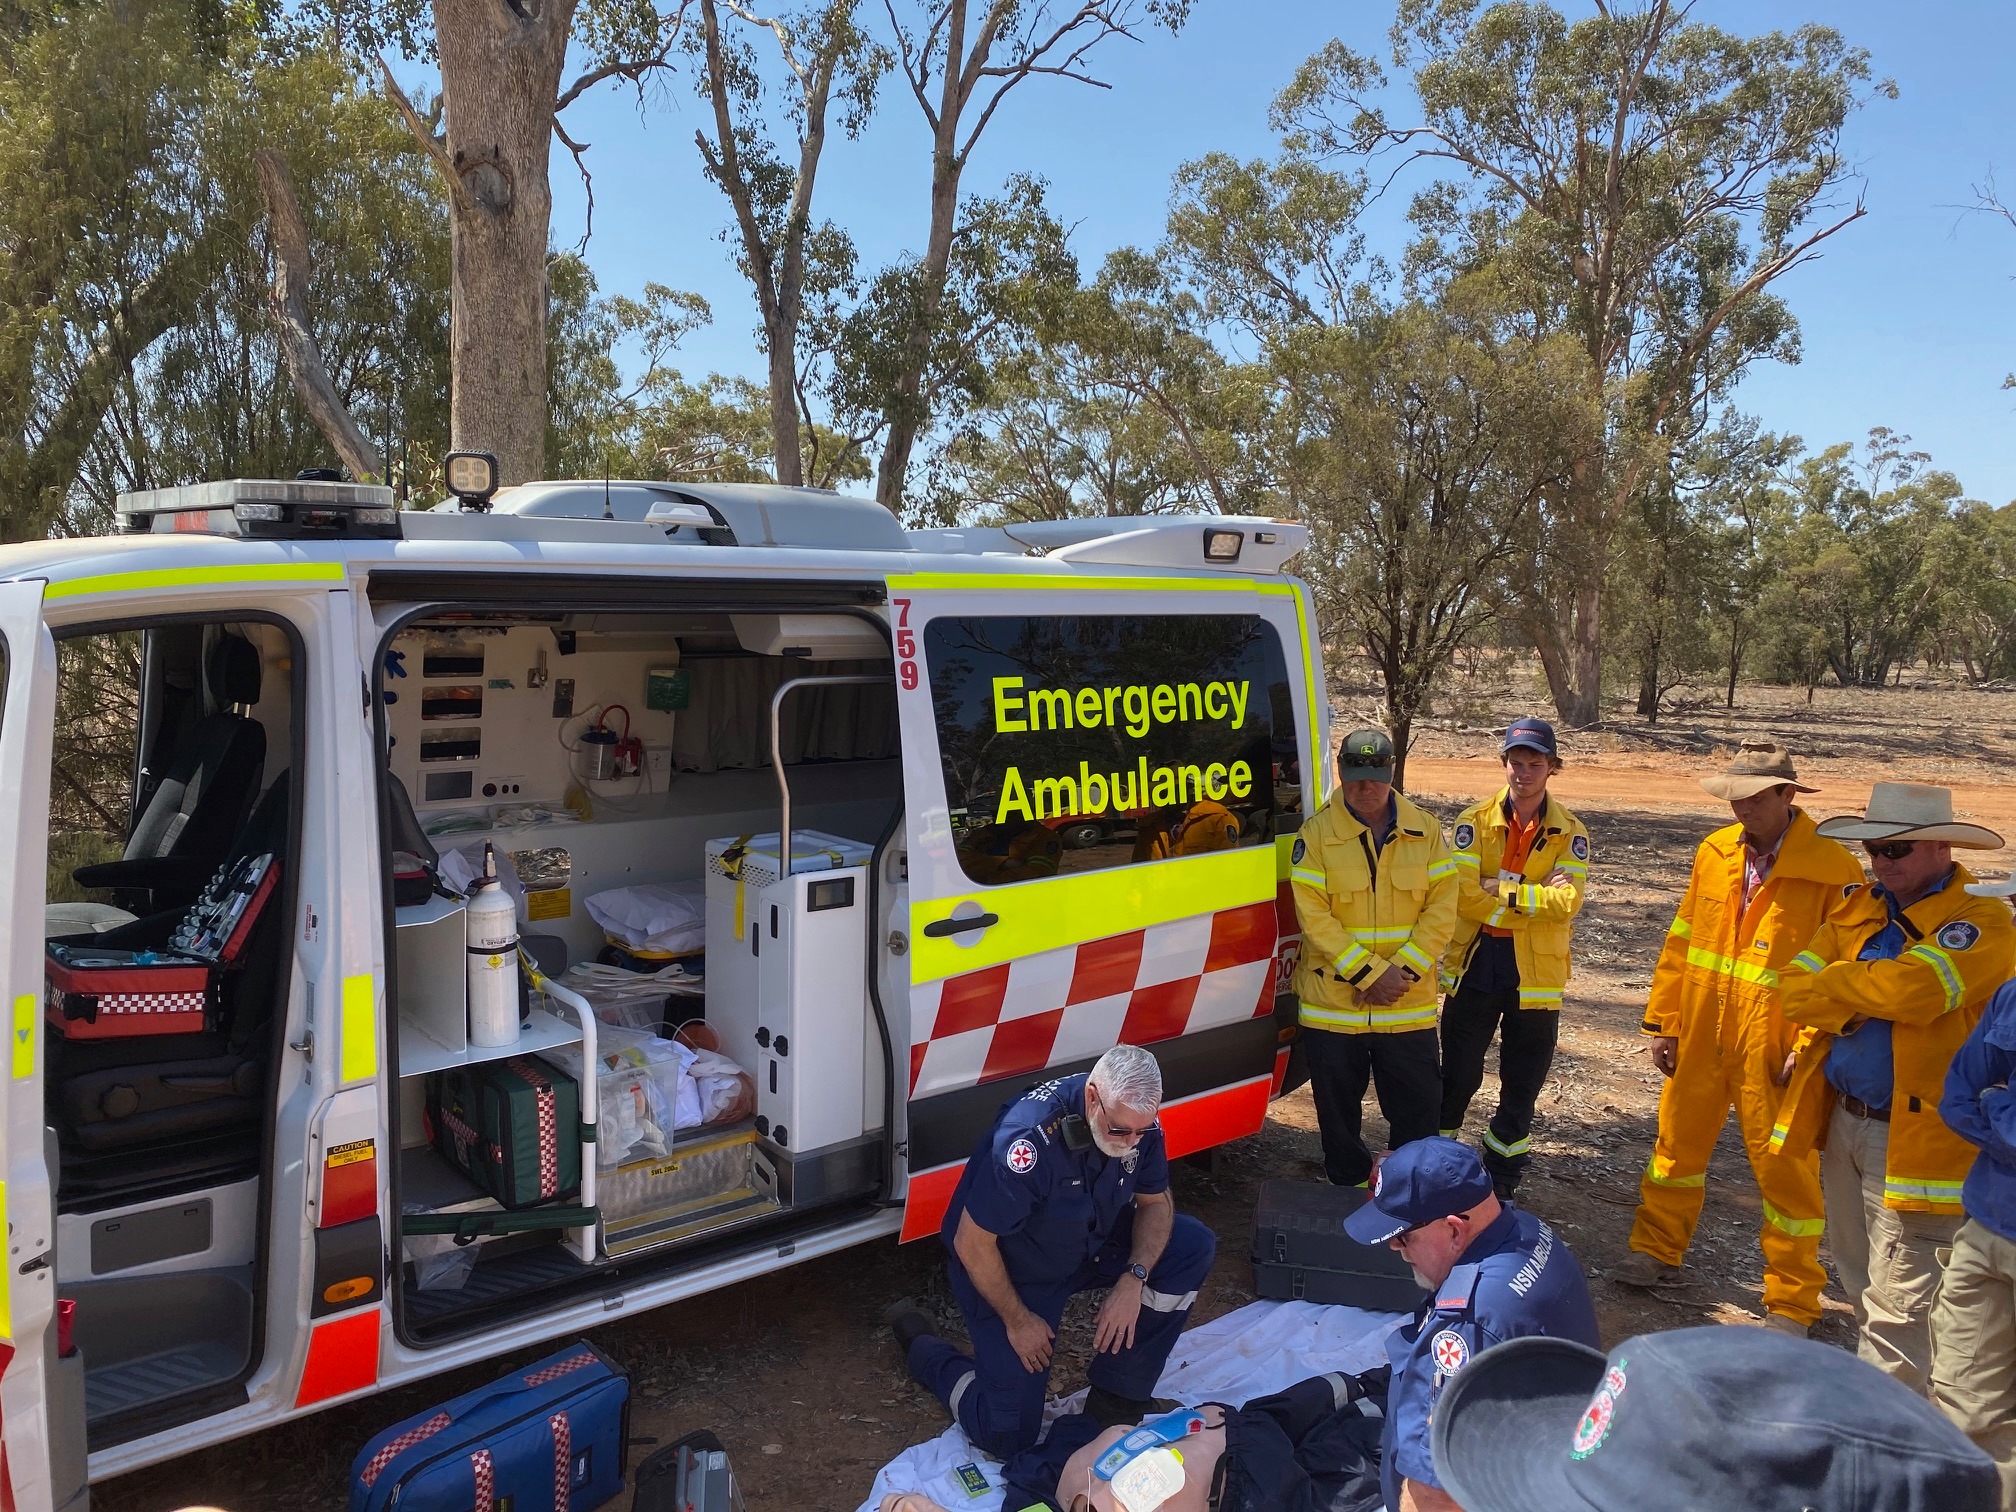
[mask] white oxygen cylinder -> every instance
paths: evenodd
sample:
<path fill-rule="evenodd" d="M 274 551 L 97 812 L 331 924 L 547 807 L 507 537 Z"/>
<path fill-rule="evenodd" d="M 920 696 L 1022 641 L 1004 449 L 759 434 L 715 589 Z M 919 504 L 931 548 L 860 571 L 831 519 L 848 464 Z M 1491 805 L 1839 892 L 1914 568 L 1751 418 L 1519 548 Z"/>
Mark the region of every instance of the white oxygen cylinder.
<path fill-rule="evenodd" d="M 468 986 L 468 1042 L 473 1047 L 491 1049 L 515 1046 L 520 1033 L 518 940 L 515 904 L 496 875 L 494 853 L 489 842 L 485 844 L 484 876 L 472 886 L 465 908 Z"/>

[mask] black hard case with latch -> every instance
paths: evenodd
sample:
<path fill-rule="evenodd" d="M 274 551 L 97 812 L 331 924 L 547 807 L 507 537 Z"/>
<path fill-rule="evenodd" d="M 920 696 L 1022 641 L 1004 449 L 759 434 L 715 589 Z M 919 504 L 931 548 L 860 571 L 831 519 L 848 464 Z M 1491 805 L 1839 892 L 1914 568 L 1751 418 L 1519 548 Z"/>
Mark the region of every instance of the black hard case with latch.
<path fill-rule="evenodd" d="M 1299 1300 L 1386 1312 L 1412 1312 L 1425 1296 L 1403 1258 L 1389 1247 L 1360 1245 L 1344 1232 L 1344 1220 L 1368 1200 L 1365 1189 L 1275 1178 L 1261 1183 L 1251 1251 L 1255 1295 L 1264 1299 Z"/>

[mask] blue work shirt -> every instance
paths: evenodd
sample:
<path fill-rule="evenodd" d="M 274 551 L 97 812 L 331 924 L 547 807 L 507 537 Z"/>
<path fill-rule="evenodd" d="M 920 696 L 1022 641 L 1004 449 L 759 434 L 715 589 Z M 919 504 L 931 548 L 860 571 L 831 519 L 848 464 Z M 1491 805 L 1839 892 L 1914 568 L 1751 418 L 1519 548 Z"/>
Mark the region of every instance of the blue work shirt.
<path fill-rule="evenodd" d="M 1952 1060 L 1938 1111 L 1950 1129 L 1980 1149 L 1963 1185 L 1962 1199 L 1967 1215 L 2002 1237 L 2016 1243 L 2016 1101 L 2008 1087 L 2016 1067 L 2016 982 L 2004 984 L 1992 997 L 1976 1027 Z"/>
<path fill-rule="evenodd" d="M 1858 1099 L 1872 1109 L 1888 1109 L 1894 1091 L 1893 1026 L 1889 1020 L 1870 1018 L 1852 1032 L 1837 1033 L 1829 1044 L 1825 1075 L 1836 1091 Z M 1882 929 L 1873 934 L 1858 953 L 1857 960 L 1896 960 L 1910 944 L 1902 914 L 1894 896 L 1878 884 L 1873 890 L 1885 903 L 1889 918 Z M 1933 893 L 1942 891 L 1950 876 Z"/>
<path fill-rule="evenodd" d="M 1065 1118 L 1084 1118 L 1086 1073 L 1040 1085 L 1005 1106 L 968 1161 L 951 1200 L 941 1233 L 951 1249 L 962 1213 L 970 1212 L 977 1226 L 999 1236 L 999 1248 L 1011 1282 L 1018 1287 L 1050 1285 L 1070 1277 L 1106 1243 L 1137 1195 L 1166 1192 L 1170 1180 L 1162 1132 L 1156 1126 L 1126 1155 L 1108 1158 L 1087 1139 L 1084 1149 L 1072 1150 L 1065 1139 Z"/>
<path fill-rule="evenodd" d="M 1569 1339 L 1601 1349 L 1596 1317 L 1582 1266 L 1550 1227 L 1531 1213 L 1509 1205 L 1473 1240 L 1436 1293 L 1418 1309 L 1412 1321 L 1387 1337 L 1391 1369 L 1381 1463 L 1382 1486 L 1387 1508 L 1398 1509 L 1401 1477 L 1439 1488 L 1430 1447 L 1431 1416 L 1444 1384 L 1480 1352 L 1509 1338 L 1542 1335 Z"/>

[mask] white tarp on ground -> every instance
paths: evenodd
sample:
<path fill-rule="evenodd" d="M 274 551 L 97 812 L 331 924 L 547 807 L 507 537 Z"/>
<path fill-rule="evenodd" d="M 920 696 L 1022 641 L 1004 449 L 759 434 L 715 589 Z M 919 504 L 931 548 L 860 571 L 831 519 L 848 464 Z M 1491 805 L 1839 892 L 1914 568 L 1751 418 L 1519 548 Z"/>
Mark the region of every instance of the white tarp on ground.
<path fill-rule="evenodd" d="M 1157 1386 L 1157 1395 L 1193 1405 L 1209 1400 L 1238 1405 L 1328 1371 L 1361 1372 L 1386 1362 L 1385 1337 L 1405 1316 L 1308 1303 L 1259 1301 L 1183 1333 Z M 936 1438 L 903 1451 L 881 1471 L 859 1512 L 874 1512 L 885 1494 L 918 1491 L 955 1512 L 997 1512 L 1003 1504 L 999 1463 L 979 1453 L 956 1424 Z M 967 1492 L 958 1473 L 962 1467 L 974 1467 L 985 1476 L 989 1490 L 979 1495 Z M 1049 1416 L 1078 1406 L 1082 1394 L 1048 1405 Z"/>

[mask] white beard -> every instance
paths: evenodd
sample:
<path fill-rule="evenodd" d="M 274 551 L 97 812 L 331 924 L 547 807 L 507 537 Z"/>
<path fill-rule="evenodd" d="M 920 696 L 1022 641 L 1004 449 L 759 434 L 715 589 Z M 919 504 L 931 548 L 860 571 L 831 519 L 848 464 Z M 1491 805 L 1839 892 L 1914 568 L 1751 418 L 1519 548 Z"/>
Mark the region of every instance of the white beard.
<path fill-rule="evenodd" d="M 1095 1127 L 1091 1127 L 1092 1137 L 1096 1148 L 1106 1157 L 1117 1159 L 1124 1155 L 1132 1146 L 1124 1142 L 1110 1139 Z"/>
<path fill-rule="evenodd" d="M 1417 1268 L 1410 1264 L 1410 1271 L 1416 1284 L 1425 1291 L 1432 1292 L 1436 1289 L 1436 1285 Z"/>

